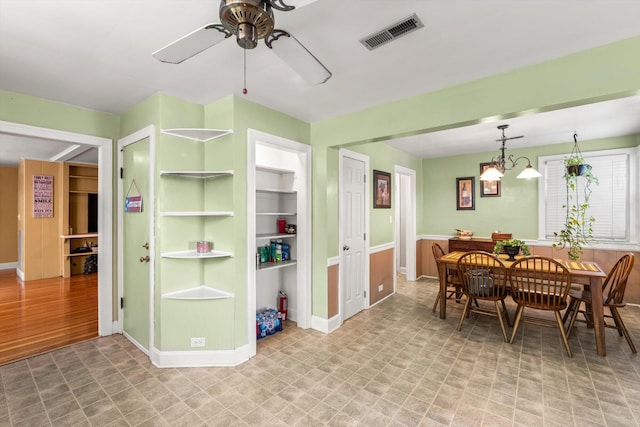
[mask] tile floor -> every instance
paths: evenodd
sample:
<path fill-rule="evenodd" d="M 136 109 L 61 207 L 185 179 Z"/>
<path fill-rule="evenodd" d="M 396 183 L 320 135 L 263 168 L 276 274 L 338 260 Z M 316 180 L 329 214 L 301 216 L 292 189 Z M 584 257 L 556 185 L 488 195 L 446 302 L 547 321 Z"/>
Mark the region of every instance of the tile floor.
<path fill-rule="evenodd" d="M 233 426 L 260 425 L 279 426 L 432 426 L 537 426 L 640 426 L 640 361 L 615 330 L 607 330 L 608 358 L 596 357 L 593 335 L 582 323 L 570 343 L 575 357 L 568 359 L 555 329 L 526 324 L 513 345 L 503 343 L 497 319 L 484 316 L 468 318 L 461 332 L 455 331 L 461 306 L 450 301 L 449 318 L 443 321 L 430 311 L 438 284 L 429 278 L 413 283 L 398 281 L 398 293 L 346 322 L 343 327 L 329 335 L 288 326 L 283 332 L 259 341 L 257 357 L 235 368 L 204 368 L 156 369 L 143 354 L 120 335 L 96 339 L 0 367 L 0 426 Z M 640 346 L 640 307 L 626 307 L 622 312 L 627 325 Z"/>

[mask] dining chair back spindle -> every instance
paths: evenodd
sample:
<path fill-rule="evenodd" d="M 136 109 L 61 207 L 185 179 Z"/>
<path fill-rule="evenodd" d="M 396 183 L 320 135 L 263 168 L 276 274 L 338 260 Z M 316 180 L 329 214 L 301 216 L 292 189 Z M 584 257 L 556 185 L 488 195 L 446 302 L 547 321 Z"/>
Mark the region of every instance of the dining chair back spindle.
<path fill-rule="evenodd" d="M 637 353 L 636 349 L 629 333 L 619 313 L 618 309 L 625 306 L 624 296 L 626 289 L 628 278 L 632 270 L 635 258 L 633 254 L 629 253 L 621 256 L 608 274 L 602 286 L 603 298 L 603 306 L 609 308 L 611 315 L 605 315 L 605 318 L 613 319 L 615 325 L 610 325 L 605 322 L 605 327 L 616 328 L 620 336 L 624 336 L 633 353 Z M 571 335 L 578 313 L 582 313 L 587 321 L 591 321 L 588 315 L 591 302 L 591 294 L 590 290 L 582 290 L 572 289 L 569 294 L 570 302 L 566 314 L 570 319 L 567 330 L 569 336 Z M 586 310 L 580 310 L 581 303 L 585 304 Z"/>
<path fill-rule="evenodd" d="M 459 301 L 462 295 L 462 284 L 458 276 L 457 270 L 446 267 L 445 266 L 444 271 L 447 288 L 447 299 L 455 296 L 457 301 Z M 432 245 L 432 252 L 438 268 L 438 274 L 440 274 L 440 263 L 439 259 L 445 255 L 445 252 L 439 244 L 434 242 Z M 435 312 L 439 302 L 440 302 L 440 293 L 439 291 L 432 307 L 432 312 Z M 442 302 L 446 304 L 446 300 Z"/>
<path fill-rule="evenodd" d="M 532 256 L 516 260 L 510 267 L 508 271 L 512 297 L 517 304 L 516 315 L 510 341 L 512 344 L 522 321 L 548 326 L 557 326 L 560 332 L 561 337 L 568 356 L 572 356 L 560 311 L 568 307 L 566 302 L 571 283 L 571 275 L 568 269 L 558 261 L 550 258 L 538 256 Z M 555 316 L 555 322 L 546 319 L 534 317 L 524 317 L 523 313 L 525 308 L 547 311 L 553 311 Z"/>
<path fill-rule="evenodd" d="M 466 298 L 462 314 L 457 329 L 461 330 L 465 319 L 469 313 L 475 313 L 494 316 L 498 318 L 504 341 L 508 341 L 505 321 L 511 327 L 509 315 L 504 300 L 507 295 L 508 286 L 506 268 L 502 261 L 490 253 L 481 251 L 472 251 L 464 254 L 457 262 L 458 274 L 462 282 L 462 290 Z M 486 303 L 473 305 L 472 302 L 478 303 L 480 301 L 486 301 Z"/>

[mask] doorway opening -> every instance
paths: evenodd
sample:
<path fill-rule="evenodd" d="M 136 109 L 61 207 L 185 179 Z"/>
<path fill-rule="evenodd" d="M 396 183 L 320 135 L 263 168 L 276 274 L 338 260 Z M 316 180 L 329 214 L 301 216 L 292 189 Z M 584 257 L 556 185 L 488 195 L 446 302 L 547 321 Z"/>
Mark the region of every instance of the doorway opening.
<path fill-rule="evenodd" d="M 111 335 L 113 331 L 113 311 L 112 298 L 113 292 L 112 285 L 113 281 L 112 236 L 113 228 L 111 220 L 112 216 L 112 170 L 113 166 L 112 157 L 112 148 L 113 144 L 111 139 L 89 135 L 51 129 L 9 122 L 0 121 L 0 135 L 9 135 L 49 141 L 55 141 L 67 143 L 78 146 L 98 149 L 98 191 L 97 208 L 98 212 L 97 223 L 98 235 L 97 242 L 100 249 L 98 255 L 100 267 L 97 274 L 98 302 L 97 308 L 98 334 L 102 336 Z"/>
<path fill-rule="evenodd" d="M 396 272 L 404 274 L 407 280 L 412 281 L 416 281 L 416 174 L 415 170 L 396 165 L 394 168 L 395 182 L 395 192 L 394 201 L 396 222 L 395 220 Z"/>

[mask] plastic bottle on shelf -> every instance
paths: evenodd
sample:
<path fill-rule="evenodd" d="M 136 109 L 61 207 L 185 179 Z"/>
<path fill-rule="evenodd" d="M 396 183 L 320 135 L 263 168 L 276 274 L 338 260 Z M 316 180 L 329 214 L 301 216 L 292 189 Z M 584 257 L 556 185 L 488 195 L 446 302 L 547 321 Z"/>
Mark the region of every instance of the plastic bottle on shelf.
<path fill-rule="evenodd" d="M 283 218 L 278 218 L 277 222 L 278 232 L 278 233 L 283 234 L 285 233 L 286 227 L 286 220 Z"/>

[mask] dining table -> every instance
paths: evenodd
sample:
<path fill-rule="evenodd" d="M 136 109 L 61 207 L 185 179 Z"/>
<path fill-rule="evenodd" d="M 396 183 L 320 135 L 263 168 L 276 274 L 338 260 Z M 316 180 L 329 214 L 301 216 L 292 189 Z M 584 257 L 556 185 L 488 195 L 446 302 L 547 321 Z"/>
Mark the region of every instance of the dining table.
<path fill-rule="evenodd" d="M 570 272 L 572 279 L 582 279 L 577 284 L 590 286 L 593 289 L 601 289 L 602 281 L 606 279 L 607 275 L 596 262 L 586 261 L 579 261 L 556 259 L 567 268 Z M 591 303 L 593 326 L 595 335 L 597 354 L 600 356 L 606 356 L 605 331 L 603 296 L 601 291 L 599 292 L 590 292 L 592 299 Z M 440 318 L 446 319 L 446 315 L 447 269 L 453 269 L 457 268 L 457 261 L 467 252 L 461 251 L 452 251 L 437 259 L 439 280 L 440 304 Z M 509 261 L 507 255 L 503 254 L 498 256 L 507 269 L 513 264 L 513 261 Z M 523 256 L 515 256 L 516 260 Z M 584 281 L 589 283 L 581 283 Z"/>

